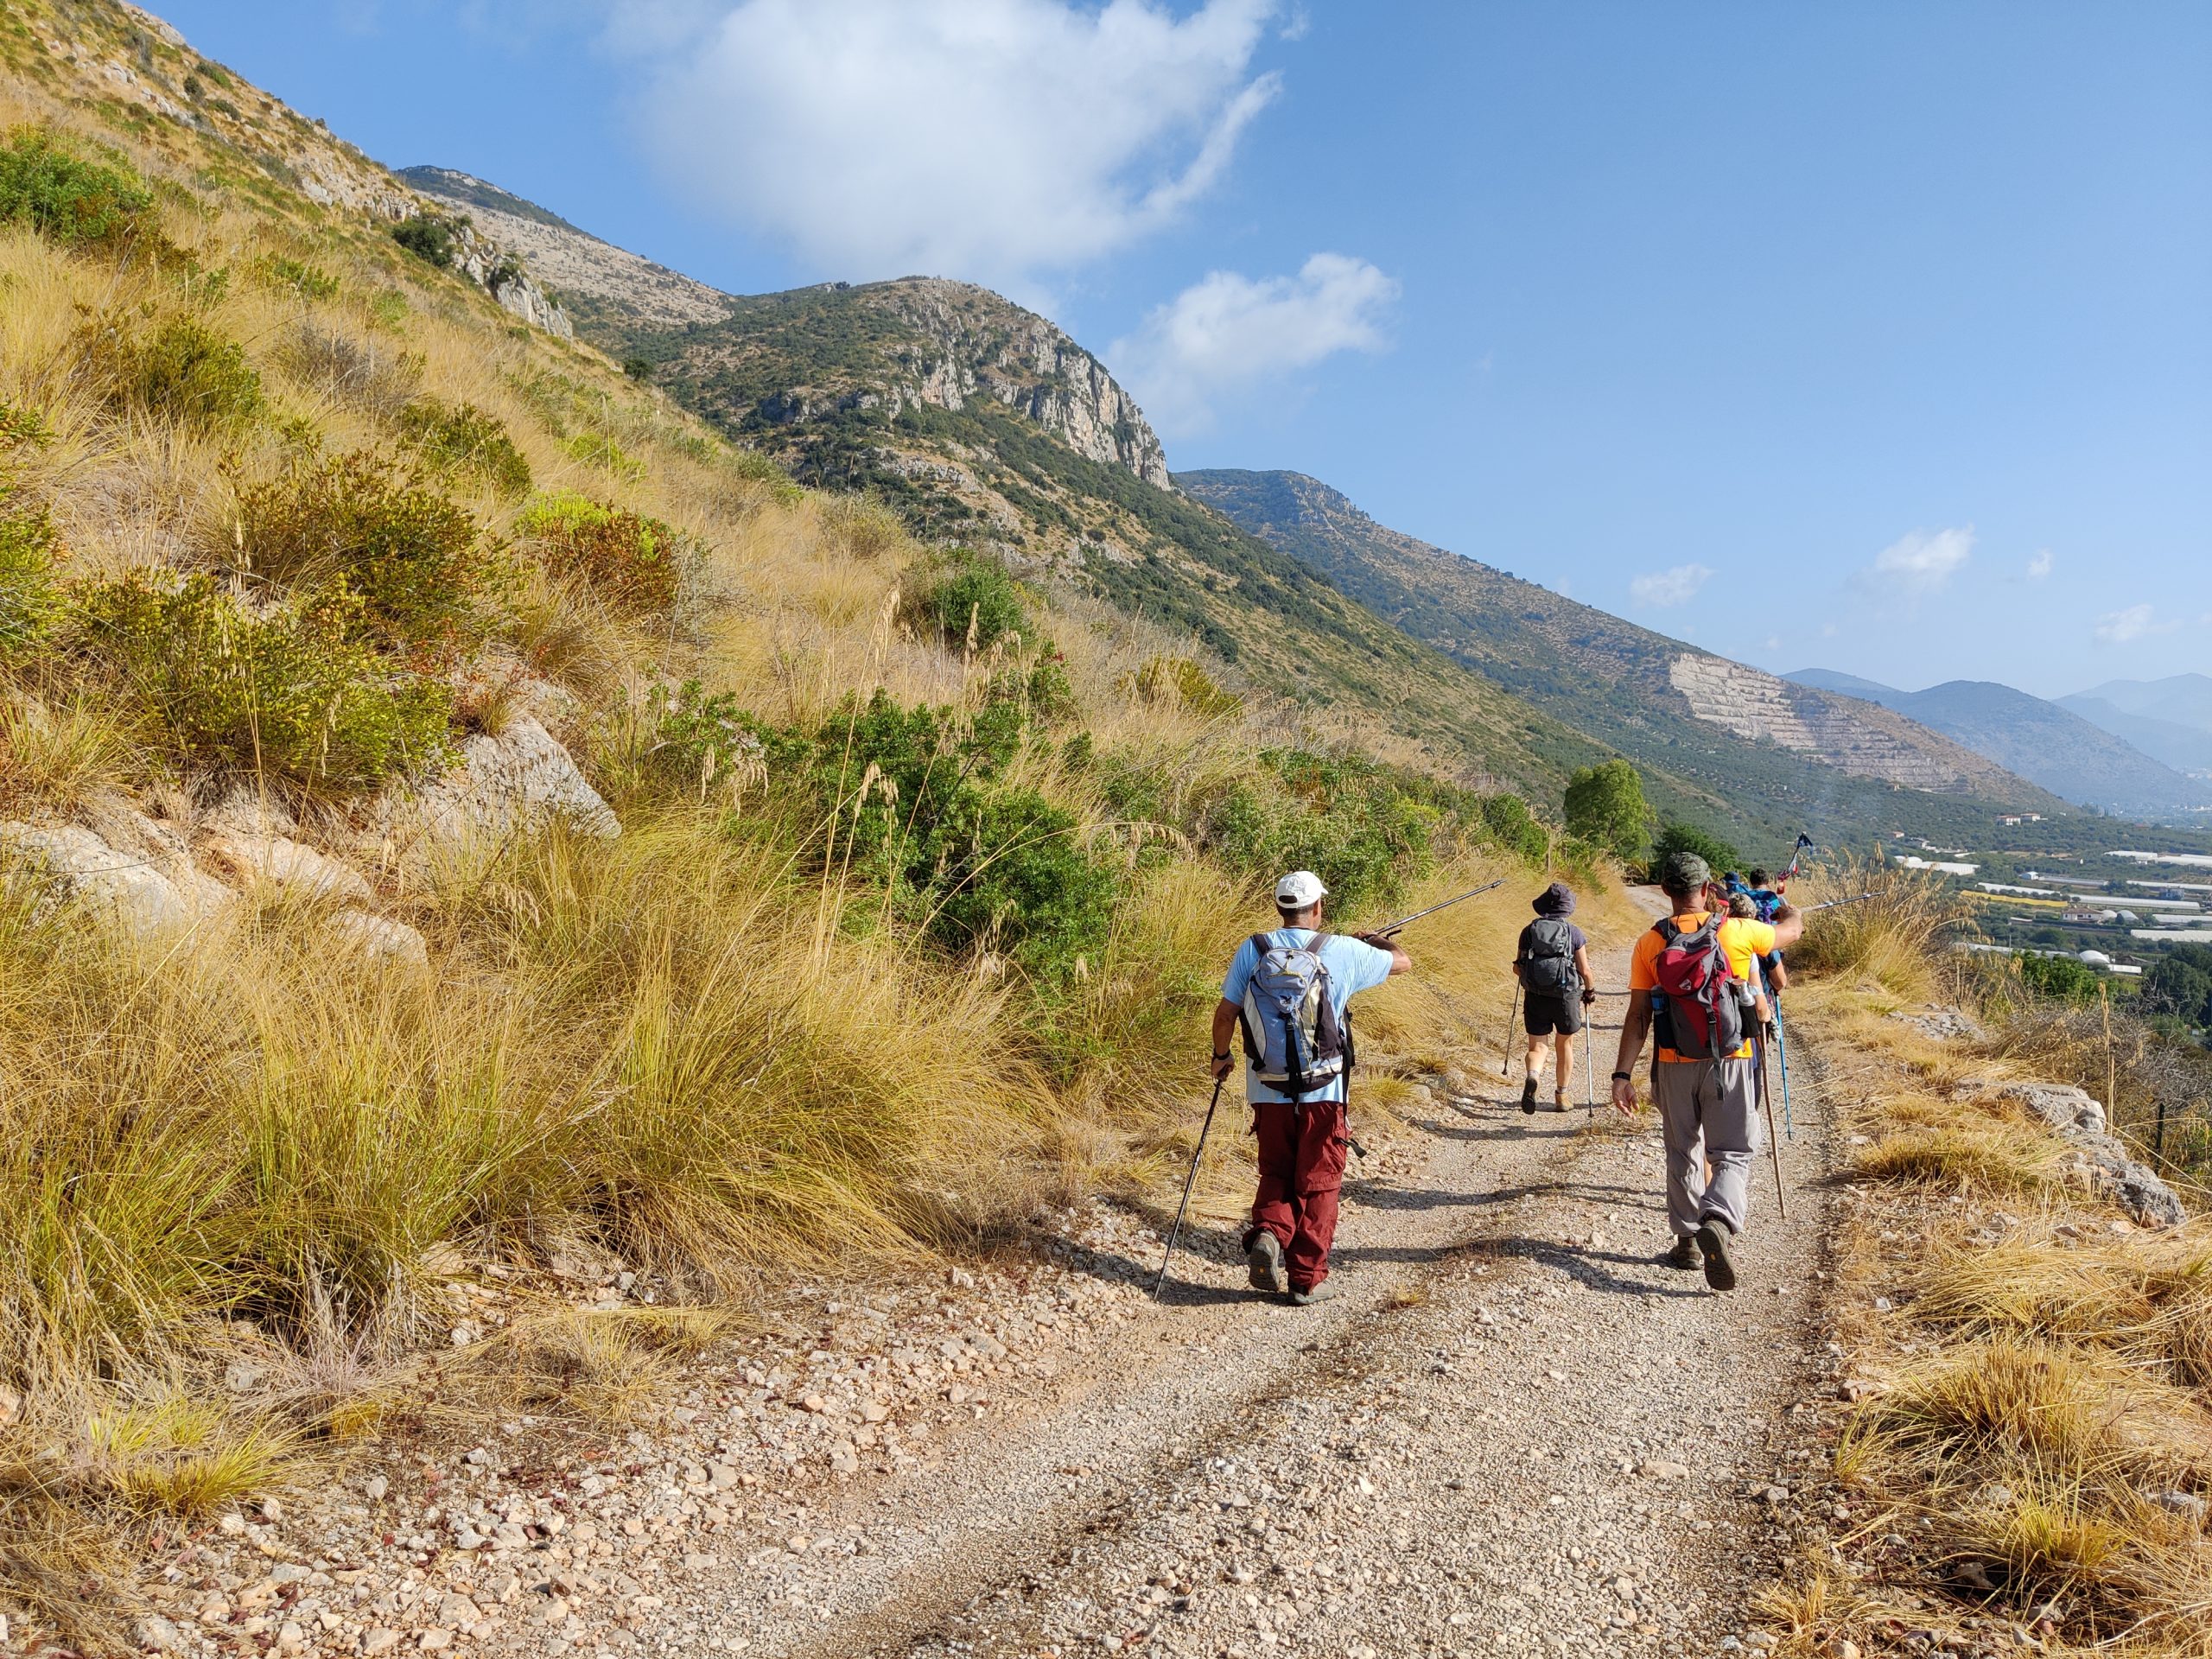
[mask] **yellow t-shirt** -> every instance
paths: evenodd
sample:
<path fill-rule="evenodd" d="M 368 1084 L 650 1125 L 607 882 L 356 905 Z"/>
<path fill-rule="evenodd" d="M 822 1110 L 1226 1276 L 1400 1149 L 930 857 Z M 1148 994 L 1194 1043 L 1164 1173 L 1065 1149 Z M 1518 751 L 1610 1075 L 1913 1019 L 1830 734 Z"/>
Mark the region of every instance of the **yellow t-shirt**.
<path fill-rule="evenodd" d="M 1777 937 L 1772 925 L 1750 918 L 1732 918 L 1723 920 L 1717 934 L 1736 977 L 1754 983 L 1754 959 L 1774 951 Z M 1628 986 L 1631 995 L 1648 994 L 1656 989 L 1656 963 L 1667 942 L 1655 927 L 1640 935 L 1632 950 Z M 1707 912 L 1697 912 L 1673 917 L 1675 925 L 1684 932 L 1694 931 L 1704 924 Z M 1661 1062 L 1678 1062 L 1683 1058 L 1670 1048 L 1661 1046 L 1656 1054 Z M 1748 1039 L 1731 1058 L 1750 1058 L 1752 1047 Z"/>

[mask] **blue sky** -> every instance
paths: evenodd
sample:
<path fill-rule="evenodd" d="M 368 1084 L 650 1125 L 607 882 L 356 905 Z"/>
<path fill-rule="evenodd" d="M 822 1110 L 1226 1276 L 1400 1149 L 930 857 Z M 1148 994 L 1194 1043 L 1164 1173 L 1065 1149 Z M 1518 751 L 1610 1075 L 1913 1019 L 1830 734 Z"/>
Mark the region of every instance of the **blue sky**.
<path fill-rule="evenodd" d="M 2212 8 L 2198 3 L 1518 4 L 1009 0 L 170 0 L 158 8 L 197 45 L 391 164 L 432 162 L 477 173 L 658 260 L 737 292 L 925 271 L 987 282 L 1046 310 L 1128 380 L 1156 419 L 1174 466 L 1290 467 L 1335 484 L 1383 522 L 1766 668 L 1834 667 L 1910 688 L 1963 676 L 2057 696 L 2107 679 L 2212 669 Z"/>

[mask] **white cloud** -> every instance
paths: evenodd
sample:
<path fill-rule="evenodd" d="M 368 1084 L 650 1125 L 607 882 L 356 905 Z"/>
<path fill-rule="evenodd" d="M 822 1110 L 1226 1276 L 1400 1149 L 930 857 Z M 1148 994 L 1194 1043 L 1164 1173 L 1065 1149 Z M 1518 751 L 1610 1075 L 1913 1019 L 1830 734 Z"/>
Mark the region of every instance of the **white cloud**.
<path fill-rule="evenodd" d="M 2158 620 L 2154 607 L 2148 603 L 2139 603 L 2103 615 L 2096 622 L 2094 632 L 2097 642 L 2107 645 L 2125 645 L 2144 637 L 2173 632 L 2182 625 L 2178 620 Z"/>
<path fill-rule="evenodd" d="M 1631 581 L 1630 587 L 1632 600 L 1640 606 L 1670 608 L 1690 601 L 1716 573 L 1708 567 L 1694 563 L 1673 567 L 1664 571 L 1640 575 Z"/>
<path fill-rule="evenodd" d="M 2026 565 L 2026 575 L 2031 582 L 2040 582 L 2047 578 L 2053 569 L 2054 560 L 2052 553 L 2047 549 L 2037 550 Z"/>
<path fill-rule="evenodd" d="M 1154 0 L 1113 0 L 1100 8 L 1036 0 L 613 0 L 606 36 L 611 48 L 644 60 L 639 118 L 662 168 L 680 187 L 745 226 L 786 242 L 831 275 L 857 280 L 916 274 L 948 275 L 1010 285 L 1104 255 L 1170 222 L 1220 178 L 1243 130 L 1279 90 L 1275 76 L 1248 73 L 1278 0 L 1211 0 L 1180 17 Z"/>
<path fill-rule="evenodd" d="M 1387 345 L 1380 320 L 1401 293 L 1398 283 L 1366 260 L 1326 252 L 1312 255 L 1294 276 L 1250 277 L 1217 270 L 1148 314 L 1134 336 L 1116 341 L 1107 354 L 1117 377 L 1130 386 L 1151 419 L 1164 432 L 1202 430 L 1210 423 L 1216 403 L 1224 396 L 1313 365 L 1342 350 L 1380 351 Z"/>
<path fill-rule="evenodd" d="M 1878 553 L 1869 573 L 1873 585 L 1884 590 L 1916 597 L 1940 591 L 1970 556 L 1975 537 L 1971 525 L 1934 531 L 1913 531 Z"/>

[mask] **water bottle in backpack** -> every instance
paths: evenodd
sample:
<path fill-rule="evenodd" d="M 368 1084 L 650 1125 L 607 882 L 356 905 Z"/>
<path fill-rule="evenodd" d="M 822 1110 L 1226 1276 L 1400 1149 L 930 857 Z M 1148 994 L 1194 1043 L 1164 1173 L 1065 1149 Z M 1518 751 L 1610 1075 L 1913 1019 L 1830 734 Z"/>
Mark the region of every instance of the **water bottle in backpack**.
<path fill-rule="evenodd" d="M 1245 1052 L 1257 1080 L 1294 1101 L 1316 1093 L 1343 1075 L 1346 1063 L 1344 1034 L 1338 1021 L 1327 969 L 1319 954 L 1325 936 L 1317 932 L 1303 944 L 1281 944 L 1266 933 L 1252 936 L 1258 960 L 1248 982 L 1241 1013 Z"/>

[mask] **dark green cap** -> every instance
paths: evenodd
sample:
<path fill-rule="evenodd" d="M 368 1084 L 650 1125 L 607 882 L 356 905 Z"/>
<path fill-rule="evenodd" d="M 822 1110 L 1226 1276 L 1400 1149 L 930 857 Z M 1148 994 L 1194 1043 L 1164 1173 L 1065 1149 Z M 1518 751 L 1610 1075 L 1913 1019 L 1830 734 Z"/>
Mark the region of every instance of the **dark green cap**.
<path fill-rule="evenodd" d="M 1659 881 L 1662 889 L 1672 893 L 1694 893 L 1711 880 L 1711 870 L 1707 860 L 1694 852 L 1677 851 L 1669 855 L 1662 861 L 1659 874 Z"/>

